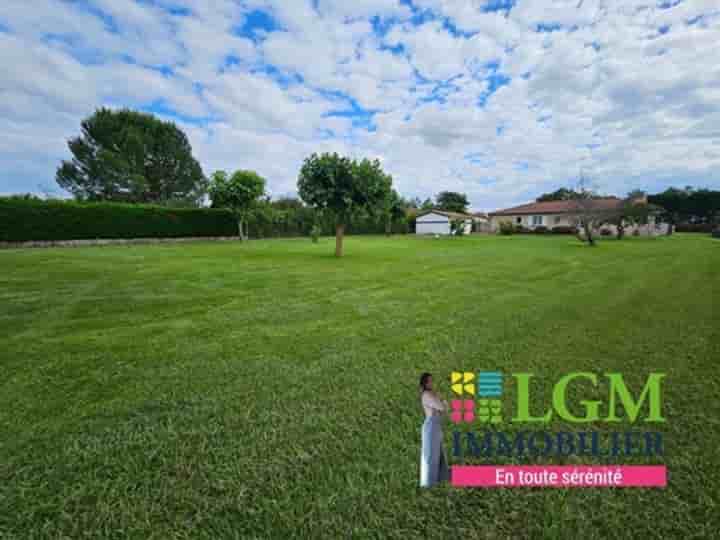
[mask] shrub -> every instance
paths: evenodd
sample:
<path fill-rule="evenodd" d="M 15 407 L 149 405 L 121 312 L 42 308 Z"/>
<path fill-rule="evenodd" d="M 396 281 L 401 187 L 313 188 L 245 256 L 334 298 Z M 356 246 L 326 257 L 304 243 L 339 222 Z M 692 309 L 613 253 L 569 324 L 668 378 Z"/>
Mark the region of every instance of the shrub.
<path fill-rule="evenodd" d="M 603 236 L 612 236 L 612 234 L 613 234 L 611 230 L 606 228 L 604 228 L 600 230 L 600 235 Z"/>
<path fill-rule="evenodd" d="M 551 229 L 552 234 L 577 234 L 577 229 L 576 227 L 568 226 L 556 226 Z"/>
<path fill-rule="evenodd" d="M 534 228 L 534 233 L 539 234 L 545 234 L 548 232 L 548 228 L 544 226 L 538 226 Z"/>
<path fill-rule="evenodd" d="M 456 219 L 451 222 L 451 231 L 453 235 L 458 236 L 463 236 L 465 233 L 465 219 Z"/>
<path fill-rule="evenodd" d="M 321 235 L 322 231 L 320 226 L 316 224 L 312 228 L 310 232 L 311 238 L 313 243 L 318 243 L 320 235 Z"/>
<path fill-rule="evenodd" d="M 501 221 L 499 224 L 499 233 L 502 235 L 511 235 L 515 233 L 515 227 L 512 222 L 506 221 Z"/>
<path fill-rule="evenodd" d="M 695 224 L 678 224 L 675 228 L 675 232 L 696 233 L 713 233 L 713 224 L 709 223 L 697 223 Z"/>
<path fill-rule="evenodd" d="M 115 203 L 82 203 L 60 200 L 30 200 L 2 198 L 0 202 L 0 240 L 9 242 L 87 239 L 189 237 L 235 236 L 238 232 L 236 221 L 230 212 L 224 210 L 192 208 L 168 208 L 159 206 Z"/>

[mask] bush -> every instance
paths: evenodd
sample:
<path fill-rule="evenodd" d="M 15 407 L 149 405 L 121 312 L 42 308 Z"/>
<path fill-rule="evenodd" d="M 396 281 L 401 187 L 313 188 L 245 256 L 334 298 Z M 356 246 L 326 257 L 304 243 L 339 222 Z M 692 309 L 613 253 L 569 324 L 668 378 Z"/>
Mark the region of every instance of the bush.
<path fill-rule="evenodd" d="M 548 233 L 548 228 L 544 226 L 538 226 L 534 228 L 534 233 L 539 234 L 544 234 Z"/>
<path fill-rule="evenodd" d="M 612 230 L 605 228 L 604 228 L 600 230 L 600 235 L 603 236 L 612 236 Z"/>
<path fill-rule="evenodd" d="M 463 236 L 465 233 L 465 219 L 456 219 L 451 222 L 451 231 L 452 235 L 459 236 Z"/>
<path fill-rule="evenodd" d="M 515 233 L 515 227 L 512 222 L 506 221 L 501 221 L 499 224 L 499 233 L 502 235 L 511 235 Z"/>
<path fill-rule="evenodd" d="M 698 223 L 696 224 L 678 224 L 675 228 L 675 232 L 694 233 L 712 233 L 714 228 L 713 224 L 709 223 Z"/>
<path fill-rule="evenodd" d="M 569 234 L 573 235 L 577 234 L 577 229 L 576 227 L 568 226 L 556 226 L 551 229 L 551 233 L 554 234 Z"/>
<path fill-rule="evenodd" d="M 313 243 L 318 243 L 319 239 L 320 236 L 322 231 L 319 225 L 315 224 L 312 228 L 310 232 L 311 238 Z"/>
<path fill-rule="evenodd" d="M 105 239 L 236 236 L 238 232 L 236 221 L 231 213 L 225 210 L 190 208 L 168 208 L 159 206 L 115 203 L 83 203 L 59 200 L 28 200 L 13 198 L 0 198 L 0 241 L 8 242 L 88 239 Z"/>

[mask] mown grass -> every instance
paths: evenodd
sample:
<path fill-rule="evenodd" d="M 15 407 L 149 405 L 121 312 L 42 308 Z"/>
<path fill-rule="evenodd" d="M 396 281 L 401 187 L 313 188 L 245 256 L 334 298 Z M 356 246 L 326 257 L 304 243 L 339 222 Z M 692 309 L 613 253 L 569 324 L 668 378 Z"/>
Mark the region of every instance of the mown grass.
<path fill-rule="evenodd" d="M 720 242 L 704 236 L 676 235 L 670 238 L 605 241 L 592 250 L 566 237 L 469 237 L 458 239 L 348 237 L 345 258 L 334 260 L 330 238 L 316 245 L 305 239 L 206 244 L 0 251 L 0 369 L 0 538 L 427 538 L 711 538 L 720 530 L 719 378 Z M 420 490 L 417 486 L 421 415 L 415 388 L 420 371 L 433 371 L 440 391 L 447 396 L 451 369 L 531 371 L 550 383 L 567 371 L 622 371 L 630 384 L 641 384 L 649 371 L 667 372 L 663 398 L 668 489 L 610 489 Z M 602 423 L 581 429 L 609 429 Z"/>

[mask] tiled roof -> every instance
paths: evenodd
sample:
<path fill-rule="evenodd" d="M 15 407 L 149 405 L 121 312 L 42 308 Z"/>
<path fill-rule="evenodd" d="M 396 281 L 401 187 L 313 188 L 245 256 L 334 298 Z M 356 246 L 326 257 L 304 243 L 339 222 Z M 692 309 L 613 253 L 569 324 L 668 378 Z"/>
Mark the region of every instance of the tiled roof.
<path fill-rule="evenodd" d="M 573 200 L 562 200 L 560 201 L 548 201 L 531 203 L 497 211 L 489 214 L 491 216 L 514 215 L 543 214 L 557 214 L 577 212 L 579 208 L 577 202 Z M 614 197 L 592 199 L 591 209 L 595 210 L 613 210 L 621 206 L 623 202 L 621 199 Z"/>
<path fill-rule="evenodd" d="M 433 210 L 426 210 L 416 215 L 419 217 L 432 213 L 445 216 L 451 219 L 471 219 L 475 216 L 469 214 L 432 209 Z"/>

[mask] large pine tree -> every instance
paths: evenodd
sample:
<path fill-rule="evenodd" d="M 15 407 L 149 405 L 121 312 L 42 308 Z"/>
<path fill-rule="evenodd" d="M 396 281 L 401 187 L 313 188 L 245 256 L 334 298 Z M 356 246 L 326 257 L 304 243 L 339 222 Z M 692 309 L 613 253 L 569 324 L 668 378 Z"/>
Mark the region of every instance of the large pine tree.
<path fill-rule="evenodd" d="M 56 173 L 56 179 L 59 185 L 71 192 L 79 199 L 97 201 L 102 200 L 164 204 L 171 201 L 196 199 L 204 184 L 204 177 L 201 167 L 192 155 L 191 146 L 186 136 L 174 123 L 162 121 L 152 115 L 125 109 L 115 110 L 101 108 L 81 123 L 82 132 L 80 136 L 70 139 L 68 145 L 73 156 L 72 160 L 62 162 Z"/>

